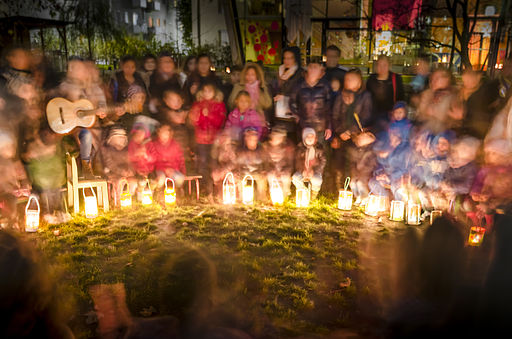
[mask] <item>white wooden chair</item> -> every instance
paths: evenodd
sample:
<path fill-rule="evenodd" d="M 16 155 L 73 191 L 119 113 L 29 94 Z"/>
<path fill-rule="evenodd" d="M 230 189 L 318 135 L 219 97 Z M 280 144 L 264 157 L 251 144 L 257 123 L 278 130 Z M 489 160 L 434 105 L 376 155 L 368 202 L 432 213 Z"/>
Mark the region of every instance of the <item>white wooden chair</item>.
<path fill-rule="evenodd" d="M 68 205 L 74 207 L 74 213 L 79 213 L 80 207 L 79 190 L 88 188 L 97 189 L 98 204 L 103 206 L 104 213 L 109 210 L 109 206 L 108 185 L 106 180 L 100 178 L 88 180 L 88 179 L 79 178 L 76 159 L 68 154 L 66 155 L 67 178 L 67 183 Z"/>

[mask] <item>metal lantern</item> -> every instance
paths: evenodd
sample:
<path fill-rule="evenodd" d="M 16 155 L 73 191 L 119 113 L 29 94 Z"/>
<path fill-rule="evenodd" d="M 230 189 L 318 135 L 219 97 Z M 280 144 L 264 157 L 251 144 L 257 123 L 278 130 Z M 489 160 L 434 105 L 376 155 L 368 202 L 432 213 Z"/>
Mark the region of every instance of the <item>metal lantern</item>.
<path fill-rule="evenodd" d="M 123 208 L 131 207 L 132 205 L 132 197 L 130 193 L 130 189 L 129 184 L 127 180 L 123 179 L 120 183 L 121 188 L 120 201 L 120 206 Z"/>
<path fill-rule="evenodd" d="M 86 196 L 85 193 L 85 189 L 83 189 L 84 204 L 85 214 L 86 218 L 88 218 L 92 219 L 98 217 L 98 204 L 96 195 L 94 190 L 91 185 L 90 189 L 93 195 L 91 196 Z"/>
<path fill-rule="evenodd" d="M 430 216 L 430 225 L 432 225 L 436 219 L 442 216 L 442 211 L 440 210 L 432 210 Z"/>
<path fill-rule="evenodd" d="M 243 178 L 242 183 L 242 200 L 243 204 L 248 205 L 252 205 L 254 202 L 254 179 L 251 175 L 247 175 Z M 250 180 L 250 185 L 249 183 Z"/>
<path fill-rule="evenodd" d="M 475 226 L 470 228 L 468 243 L 471 246 L 479 246 L 482 244 L 484 237 L 486 229 L 482 227 Z"/>
<path fill-rule="evenodd" d="M 284 202 L 284 196 L 283 191 L 278 181 L 274 178 L 271 183 L 270 194 L 273 205 L 282 205 Z"/>
<path fill-rule="evenodd" d="M 345 210 L 351 210 L 353 198 L 353 193 L 350 191 L 348 189 L 350 181 L 350 177 L 347 177 L 345 181 L 344 190 L 340 190 L 339 193 L 338 205 L 338 209 Z"/>
<path fill-rule="evenodd" d="M 166 178 L 165 182 L 164 197 L 164 201 L 166 205 L 174 205 L 176 202 L 176 197 L 175 184 L 173 179 L 171 178 Z M 172 187 L 168 186 L 168 181 L 172 182 Z"/>
<path fill-rule="evenodd" d="M 376 216 L 381 212 L 385 210 L 385 205 L 386 199 L 384 196 L 374 195 L 370 194 L 366 203 L 364 213 L 367 215 L 372 216 Z M 384 205 L 384 210 L 383 208 Z"/>
<path fill-rule="evenodd" d="M 310 191 L 308 188 L 300 188 L 296 190 L 296 207 L 308 207 L 310 202 L 310 196 L 311 198 Z"/>
<path fill-rule="evenodd" d="M 420 225 L 421 223 L 421 205 L 416 203 L 414 203 L 411 201 L 409 201 L 407 207 L 407 224 L 410 225 Z"/>
<path fill-rule="evenodd" d="M 39 226 L 40 218 L 40 206 L 37 197 L 31 195 L 27 203 L 25 210 L 25 231 L 28 232 L 37 232 Z M 30 209 L 30 205 L 32 201 L 36 202 L 37 209 Z"/>
<path fill-rule="evenodd" d="M 146 184 L 142 192 L 142 199 L 141 201 L 142 205 L 151 205 L 153 202 L 153 196 L 149 181 L 150 180 L 146 180 Z"/>
<path fill-rule="evenodd" d="M 236 189 L 234 177 L 232 172 L 228 172 L 225 177 L 223 183 L 223 203 L 226 204 L 235 204 L 236 202 Z"/>
<path fill-rule="evenodd" d="M 405 207 L 405 203 L 402 201 L 393 200 L 391 203 L 390 211 L 390 215 L 389 219 L 392 221 L 397 221 L 397 222 L 405 220 L 404 219 Z"/>

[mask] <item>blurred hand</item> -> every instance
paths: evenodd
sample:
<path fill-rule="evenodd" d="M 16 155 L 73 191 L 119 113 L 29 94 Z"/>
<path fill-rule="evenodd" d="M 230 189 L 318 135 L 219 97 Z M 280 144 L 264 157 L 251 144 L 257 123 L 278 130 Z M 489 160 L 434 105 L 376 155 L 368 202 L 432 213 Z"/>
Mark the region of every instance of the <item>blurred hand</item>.
<path fill-rule="evenodd" d="M 101 119 L 104 119 L 106 116 L 106 111 L 102 108 L 101 108 L 96 111 L 96 115 Z"/>
<path fill-rule="evenodd" d="M 340 138 L 344 141 L 346 141 L 350 139 L 351 137 L 351 132 L 347 130 L 348 131 L 346 131 L 340 135 Z"/>
<path fill-rule="evenodd" d="M 280 94 L 276 95 L 274 98 L 274 102 L 281 100 L 285 97 L 284 96 Z"/>
<path fill-rule="evenodd" d="M 332 135 L 332 131 L 330 129 L 326 129 L 324 133 L 325 140 L 331 139 L 330 138 Z"/>

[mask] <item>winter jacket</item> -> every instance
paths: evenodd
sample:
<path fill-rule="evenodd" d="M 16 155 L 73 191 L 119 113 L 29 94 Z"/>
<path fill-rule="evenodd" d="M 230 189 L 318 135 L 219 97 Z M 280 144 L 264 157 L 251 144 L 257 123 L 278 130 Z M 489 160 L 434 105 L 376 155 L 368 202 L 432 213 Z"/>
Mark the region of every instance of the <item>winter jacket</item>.
<path fill-rule="evenodd" d="M 171 169 L 179 171 L 184 174 L 186 173 L 184 157 L 183 152 L 181 148 L 178 143 L 174 140 L 170 140 L 167 145 L 162 144 L 158 139 L 156 139 L 148 143 L 148 153 L 153 160 L 154 158 L 155 170 L 160 171 L 164 171 L 168 169 Z"/>
<path fill-rule="evenodd" d="M 212 151 L 212 159 L 213 163 L 212 165 L 212 169 L 222 172 L 230 172 L 234 171 L 236 167 L 237 155 L 237 143 L 232 141 L 226 142 L 221 142 L 218 139 L 214 144 Z"/>
<path fill-rule="evenodd" d="M 193 104 L 190 113 L 190 121 L 195 128 L 196 144 L 212 144 L 217 134 L 224 123 L 226 110 L 224 103 L 212 100 L 203 100 Z M 209 112 L 205 115 L 206 111 Z"/>
<path fill-rule="evenodd" d="M 354 116 L 354 112 L 358 114 L 361 123 L 364 128 L 368 127 L 371 122 L 372 112 L 372 103 L 371 94 L 367 91 L 361 91 L 355 94 L 354 102 L 352 104 L 348 105 L 343 102 L 342 94 L 338 95 L 333 105 L 332 115 L 333 125 L 333 130 L 337 137 L 341 134 L 348 130 L 354 133 L 358 133 L 360 129 Z"/>
<path fill-rule="evenodd" d="M 445 184 L 449 186 L 453 191 L 457 195 L 464 195 L 469 193 L 470 191 L 478 171 L 477 164 L 473 161 L 461 167 L 455 168 L 449 167 L 444 175 L 444 180 Z"/>
<path fill-rule="evenodd" d="M 264 111 L 268 109 L 272 106 L 272 98 L 266 85 L 260 87 L 259 99 L 255 106 L 255 110 L 263 116 Z M 236 109 L 235 100 L 239 92 L 246 90 L 244 84 L 237 83 L 234 86 L 229 97 L 228 102 L 228 107 L 232 110 Z"/>
<path fill-rule="evenodd" d="M 315 147 L 315 158 L 310 162 L 309 167 L 312 168 L 315 175 L 317 174 L 322 175 L 327 161 L 323 149 L 318 143 Z M 305 160 L 307 148 L 303 143 L 299 143 L 298 147 L 295 154 L 295 167 L 297 172 L 302 173 L 305 169 Z"/>
<path fill-rule="evenodd" d="M 260 139 L 265 125 L 261 115 L 256 111 L 252 109 L 248 110 L 242 115 L 237 108 L 231 112 L 228 117 L 224 128 L 233 128 L 238 132 L 241 137 L 241 132 L 248 127 L 254 127 L 258 130 L 258 135 Z"/>
<path fill-rule="evenodd" d="M 332 122 L 331 107 L 332 109 L 331 96 L 331 91 L 330 86 L 324 78 L 320 80 L 313 86 L 311 86 L 303 79 L 298 85 L 294 94 L 290 98 L 290 108 L 293 114 L 297 115 L 300 118 L 299 123 L 301 128 L 310 127 L 314 129 L 318 136 L 323 136 L 324 131 L 327 129 L 331 129 Z"/>
<path fill-rule="evenodd" d="M 102 150 L 101 154 L 103 159 L 104 171 L 108 178 L 130 177 L 136 175 L 131 162 L 129 155 L 128 147 L 126 147 L 120 151 L 110 146 L 106 145 Z"/>
<path fill-rule="evenodd" d="M 286 142 L 276 146 L 271 145 L 270 142 L 266 142 L 263 146 L 265 156 L 266 168 L 268 173 L 272 173 L 277 176 L 284 174 L 288 174 L 290 175 L 293 173 L 294 165 L 295 146 L 288 140 L 284 141 Z"/>
<path fill-rule="evenodd" d="M 389 71 L 389 77 L 385 80 L 377 80 L 377 74 L 371 74 L 366 84 L 366 89 L 371 93 L 373 102 L 374 121 L 385 120 L 383 121 L 388 121 L 389 119 L 388 115 L 397 101 L 404 100 L 404 91 L 402 77 L 398 74 Z"/>
<path fill-rule="evenodd" d="M 141 87 L 147 95 L 147 90 L 146 85 L 141 75 L 137 72 L 133 73 L 134 78 L 134 82 L 131 84 L 126 80 L 122 71 L 119 71 L 113 76 L 110 82 L 109 88 L 113 103 L 122 103 L 126 101 L 128 97 L 127 95 L 129 87 L 132 85 L 136 85 Z"/>
<path fill-rule="evenodd" d="M 169 76 L 163 74 L 157 70 L 150 76 L 149 94 L 150 93 L 152 97 L 161 100 L 165 91 L 171 89 L 180 89 L 181 87 L 179 79 L 179 76 L 175 73 Z"/>
<path fill-rule="evenodd" d="M 344 83 L 344 77 L 347 71 L 347 69 L 340 65 L 335 66 L 337 67 L 327 67 L 325 73 L 324 78 L 330 83 L 332 79 L 337 79 L 342 87 Z"/>
<path fill-rule="evenodd" d="M 133 168 L 138 175 L 145 176 L 153 172 L 155 167 L 154 160 L 150 155 L 147 142 L 140 144 L 130 141 L 128 147 L 128 151 L 129 159 L 132 164 Z"/>
<path fill-rule="evenodd" d="M 260 145 L 254 150 L 248 150 L 245 146 L 241 147 L 237 150 L 236 167 L 236 173 L 241 176 L 249 174 L 256 175 L 263 175 L 266 173 L 265 171 L 264 152 L 262 147 Z"/>

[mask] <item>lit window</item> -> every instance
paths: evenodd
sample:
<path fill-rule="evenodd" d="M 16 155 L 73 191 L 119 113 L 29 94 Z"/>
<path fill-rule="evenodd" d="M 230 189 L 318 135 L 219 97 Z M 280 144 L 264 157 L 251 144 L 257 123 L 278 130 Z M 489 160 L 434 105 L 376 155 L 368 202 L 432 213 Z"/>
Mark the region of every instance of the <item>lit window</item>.
<path fill-rule="evenodd" d="M 129 16 L 128 12 L 124 12 L 125 22 L 127 24 L 129 24 Z"/>
<path fill-rule="evenodd" d="M 137 13 L 133 13 L 133 24 L 134 26 L 137 25 L 138 18 L 138 14 Z"/>
<path fill-rule="evenodd" d="M 153 20 L 151 16 L 148 18 L 148 27 L 151 27 L 149 28 L 153 27 Z"/>
<path fill-rule="evenodd" d="M 155 11 L 159 11 L 160 9 L 160 1 L 155 1 L 154 5 Z"/>
<path fill-rule="evenodd" d="M 157 18 L 157 26 L 160 27 L 160 18 Z"/>

